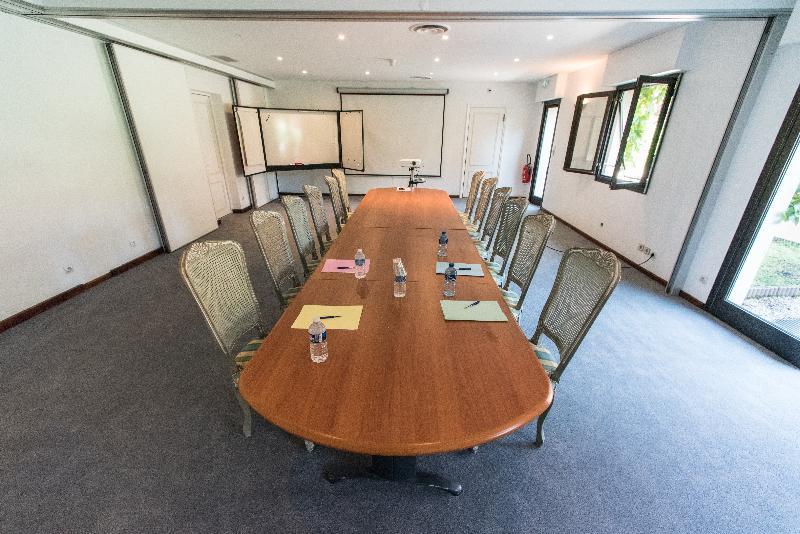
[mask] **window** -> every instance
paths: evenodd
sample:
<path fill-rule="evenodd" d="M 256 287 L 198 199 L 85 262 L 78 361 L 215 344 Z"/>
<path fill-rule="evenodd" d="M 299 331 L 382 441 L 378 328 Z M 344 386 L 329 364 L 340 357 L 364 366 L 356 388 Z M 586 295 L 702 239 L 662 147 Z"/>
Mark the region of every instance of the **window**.
<path fill-rule="evenodd" d="M 615 92 L 611 91 L 580 95 L 577 100 L 574 114 L 564 167 L 566 171 L 588 174 L 594 174 L 599 151 L 600 143 L 611 104 Z"/>
<path fill-rule="evenodd" d="M 605 93 L 595 93 L 578 96 L 564 170 L 595 175 L 596 180 L 608 184 L 613 189 L 626 189 L 646 193 L 672 105 L 680 74 L 664 76 L 640 76 L 636 82 L 619 86 L 616 91 Z M 597 99 L 599 95 L 608 95 L 606 110 L 595 140 L 594 131 L 587 137 L 586 131 L 598 124 L 599 102 L 587 115 L 585 99 Z M 594 156 L 590 159 L 591 143 L 595 146 Z M 588 121 L 592 121 L 593 126 L 588 126 Z M 588 114 L 592 118 L 584 119 Z"/>

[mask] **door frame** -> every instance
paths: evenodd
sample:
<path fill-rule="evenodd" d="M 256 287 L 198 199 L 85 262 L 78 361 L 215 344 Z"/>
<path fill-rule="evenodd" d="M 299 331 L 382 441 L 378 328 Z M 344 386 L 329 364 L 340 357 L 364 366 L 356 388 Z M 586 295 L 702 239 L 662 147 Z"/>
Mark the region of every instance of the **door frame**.
<path fill-rule="evenodd" d="M 535 157 L 532 172 L 531 184 L 528 197 L 530 202 L 535 205 L 542 206 L 545 191 L 543 188 L 542 197 L 538 198 L 534 196 L 534 188 L 538 169 L 540 162 L 541 147 L 545 129 L 544 127 L 548 109 L 554 107 L 558 109 L 553 134 L 554 140 L 560 111 L 561 97 L 544 101 L 540 123 L 539 132 Z M 545 189 L 547 176 L 552 158 L 553 145 L 551 145 L 551 157 L 548 161 L 548 167 L 545 171 Z"/>
<path fill-rule="evenodd" d="M 213 104 L 214 93 L 191 89 L 190 94 L 192 97 L 196 95 L 207 98 L 209 114 L 211 121 L 211 125 L 213 129 L 212 134 L 217 152 L 223 177 L 223 183 L 225 190 L 225 197 L 227 200 L 228 215 L 233 212 L 233 205 L 230 192 L 229 181 L 229 177 L 223 156 L 221 132 L 220 125 Z M 227 132 L 227 123 L 224 130 Z M 208 182 L 208 177 L 206 174 L 206 179 Z M 213 191 L 212 193 L 212 201 L 213 199 Z M 211 187 L 209 181 L 209 188 Z"/>
<path fill-rule="evenodd" d="M 500 137 L 500 142 L 497 166 L 497 175 L 499 175 L 502 163 L 507 112 L 506 107 L 494 106 L 488 106 L 468 105 L 466 113 L 465 131 L 463 149 L 461 179 L 458 197 L 463 199 L 465 190 L 468 189 L 467 180 L 472 177 L 467 177 L 467 173 L 469 149 L 470 129 L 471 123 L 470 119 L 472 114 L 473 109 L 491 109 L 502 110 L 503 117 L 502 122 L 503 124 Z"/>
<path fill-rule="evenodd" d="M 715 316 L 793 364 L 800 367 L 800 341 L 787 333 L 726 300 L 727 296 L 735 281 L 741 267 L 762 224 L 785 172 L 786 167 L 793 157 L 800 157 L 795 152 L 800 142 L 800 87 L 798 87 L 748 203 L 711 291 L 706 307 Z"/>

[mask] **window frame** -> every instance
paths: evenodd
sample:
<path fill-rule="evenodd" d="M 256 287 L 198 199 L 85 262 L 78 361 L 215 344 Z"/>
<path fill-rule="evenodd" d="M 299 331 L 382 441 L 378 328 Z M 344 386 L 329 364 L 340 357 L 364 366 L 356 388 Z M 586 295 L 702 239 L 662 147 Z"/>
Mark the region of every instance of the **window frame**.
<path fill-rule="evenodd" d="M 633 106 L 634 99 L 636 96 L 636 80 L 615 86 L 612 106 L 609 112 L 609 117 L 607 125 L 601 137 L 601 151 L 596 163 L 594 175 L 595 181 L 610 185 L 615 177 L 604 175 L 602 171 L 605 161 L 608 156 L 607 152 L 611 138 L 615 114 L 622 104 L 622 96 L 625 91 L 633 90 L 634 92 L 631 98 L 631 109 Z M 621 151 L 625 137 L 628 116 L 626 118 L 620 140 L 620 151 Z"/>
<path fill-rule="evenodd" d="M 610 116 L 610 110 L 615 95 L 615 91 L 603 91 L 579 95 L 576 100 L 575 109 L 573 116 L 563 169 L 568 172 L 593 175 L 596 171 L 599 158 L 601 154 L 602 143 L 605 132 L 608 128 L 607 124 Z M 590 169 L 583 169 L 571 167 L 572 158 L 579 126 L 584 99 L 595 98 L 599 98 L 606 96 L 607 100 L 601 125 L 601 133 L 595 148 L 594 158 Z"/>
<path fill-rule="evenodd" d="M 614 168 L 614 174 L 607 183 L 612 190 L 629 190 L 643 194 L 647 193 L 669 119 L 681 77 L 681 73 L 659 76 L 651 76 L 643 75 L 638 77 L 635 83 L 635 87 L 631 102 L 631 106 L 620 143 L 620 148 Z M 620 181 L 618 177 L 620 172 L 626 146 L 632 125 L 638 100 L 643 86 L 649 84 L 662 84 L 667 85 L 667 92 L 660 109 L 653 140 L 650 145 L 645 163 L 644 171 L 639 181 Z M 607 156 L 604 151 L 603 159 Z"/>

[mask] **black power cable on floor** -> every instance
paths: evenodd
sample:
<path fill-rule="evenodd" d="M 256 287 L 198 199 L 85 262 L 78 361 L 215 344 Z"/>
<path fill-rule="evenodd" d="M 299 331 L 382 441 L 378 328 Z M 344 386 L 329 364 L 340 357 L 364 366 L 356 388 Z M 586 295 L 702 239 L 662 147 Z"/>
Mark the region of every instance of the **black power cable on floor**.
<path fill-rule="evenodd" d="M 641 266 L 648 262 L 655 257 L 655 253 L 651 253 L 649 257 L 641 263 L 635 264 L 635 266 Z M 631 266 L 622 266 L 622 269 L 629 269 L 634 268 Z"/>

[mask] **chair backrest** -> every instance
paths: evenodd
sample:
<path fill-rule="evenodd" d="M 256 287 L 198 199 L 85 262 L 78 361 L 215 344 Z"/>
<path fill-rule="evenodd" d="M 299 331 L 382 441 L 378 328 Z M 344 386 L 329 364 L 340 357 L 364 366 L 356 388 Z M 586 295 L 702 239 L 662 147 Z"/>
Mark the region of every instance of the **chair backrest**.
<path fill-rule="evenodd" d="M 346 222 L 350 208 L 349 195 L 347 185 L 347 179 L 346 174 L 343 169 L 332 169 L 332 172 L 336 180 L 339 187 L 339 191 L 344 209 L 345 222 Z"/>
<path fill-rule="evenodd" d="M 278 212 L 255 210 L 250 214 L 250 221 L 275 290 L 283 307 L 289 304 L 284 295 L 288 289 L 300 286 L 300 282 L 295 269 L 295 263 L 289 243 L 283 218 Z"/>
<path fill-rule="evenodd" d="M 284 195 L 280 198 L 287 213 L 289 221 L 302 264 L 306 275 L 308 275 L 311 271 L 308 264 L 308 255 L 317 260 L 318 256 L 316 247 L 306 213 L 305 203 L 301 197 L 292 195 Z"/>
<path fill-rule="evenodd" d="M 531 341 L 536 344 L 542 332 L 554 342 L 559 351 L 560 361 L 557 367 L 550 376 L 553 381 L 557 381 L 572 358 L 576 350 L 620 279 L 621 266 L 619 261 L 613 253 L 596 249 L 573 248 L 564 252 L 553 287 L 540 316 L 536 331 Z"/>
<path fill-rule="evenodd" d="M 474 173 L 471 179 L 470 187 L 465 206 L 464 214 L 469 217 L 472 212 L 481 182 L 485 174 L 485 171 L 479 170 Z"/>
<path fill-rule="evenodd" d="M 503 266 L 500 273 L 503 272 L 510 256 L 512 247 L 523 216 L 528 206 L 528 200 L 524 197 L 516 197 L 512 198 L 507 198 L 502 207 L 499 226 L 496 235 L 489 260 L 493 261 L 496 256 L 503 258 Z"/>
<path fill-rule="evenodd" d="M 474 224 L 478 224 L 481 228 L 493 192 L 499 178 L 494 177 L 492 178 L 486 178 L 482 181 L 474 215 L 472 220 Z"/>
<path fill-rule="evenodd" d="M 555 226 L 555 219 L 551 214 L 539 214 L 525 216 L 522 221 L 514 253 L 503 288 L 508 290 L 511 283 L 518 285 L 521 290 L 516 309 L 521 309 L 523 302 L 550 236 Z"/>
<path fill-rule="evenodd" d="M 493 191 L 490 207 L 484 220 L 481 231 L 481 240 L 486 240 L 488 237 L 487 246 L 487 250 L 490 250 L 499 221 L 503 205 L 511 192 L 511 187 L 500 187 Z"/>
<path fill-rule="evenodd" d="M 217 342 L 226 354 L 230 355 L 235 343 L 249 330 L 257 328 L 260 336 L 265 333 L 259 307 L 247 269 L 244 251 L 239 243 L 232 241 L 207 241 L 193 243 L 182 255 L 180 265 L 181 275 L 200 309 Z"/>
<path fill-rule="evenodd" d="M 322 194 L 318 187 L 310 185 L 304 185 L 303 189 L 310 208 L 312 218 L 321 248 L 325 242 L 330 242 L 331 240 L 329 223 L 323 202 Z"/>
<path fill-rule="evenodd" d="M 328 176 L 324 177 L 324 178 L 330 192 L 331 202 L 333 207 L 334 217 L 337 228 L 337 233 L 341 233 L 341 225 L 346 222 L 345 217 L 346 217 L 344 205 L 343 205 L 339 188 L 338 182 L 335 178 Z"/>

